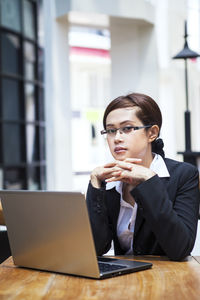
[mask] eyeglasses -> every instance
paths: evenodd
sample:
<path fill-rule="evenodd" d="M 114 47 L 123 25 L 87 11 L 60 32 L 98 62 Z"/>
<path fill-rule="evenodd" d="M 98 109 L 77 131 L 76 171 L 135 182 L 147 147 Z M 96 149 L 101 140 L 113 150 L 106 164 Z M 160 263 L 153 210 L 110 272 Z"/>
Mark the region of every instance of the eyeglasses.
<path fill-rule="evenodd" d="M 119 129 L 120 134 L 121 133 L 126 134 L 132 133 L 130 132 L 144 128 L 149 128 L 153 126 L 151 125 L 146 125 L 142 126 L 126 126 L 118 128 L 112 128 L 104 130 L 103 129 L 100 133 L 103 135 L 110 137 L 114 137 Z"/>

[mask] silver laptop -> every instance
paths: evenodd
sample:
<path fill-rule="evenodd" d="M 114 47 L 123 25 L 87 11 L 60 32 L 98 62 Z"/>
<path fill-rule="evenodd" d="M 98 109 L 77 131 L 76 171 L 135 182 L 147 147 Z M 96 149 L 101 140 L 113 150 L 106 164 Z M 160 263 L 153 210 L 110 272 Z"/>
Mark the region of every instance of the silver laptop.
<path fill-rule="evenodd" d="M 99 279 L 147 269 L 151 267 L 151 263 L 135 261 L 131 261 L 105 257 L 97 257 L 96 254 L 85 198 L 84 194 L 80 192 L 60 192 L 38 191 L 11 191 L 5 190 L 0 192 L 0 198 L 2 202 L 4 216 L 8 232 L 9 241 L 14 262 L 15 265 L 25 267 L 69 274 Z"/>

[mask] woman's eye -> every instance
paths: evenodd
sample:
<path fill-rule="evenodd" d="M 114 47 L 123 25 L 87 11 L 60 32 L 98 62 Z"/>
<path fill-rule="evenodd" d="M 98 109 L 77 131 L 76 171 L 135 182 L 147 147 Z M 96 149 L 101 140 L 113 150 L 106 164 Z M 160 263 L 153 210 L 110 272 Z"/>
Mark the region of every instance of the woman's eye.
<path fill-rule="evenodd" d="M 107 129 L 107 133 L 110 134 L 114 134 L 116 131 L 116 129 Z"/>
<path fill-rule="evenodd" d="M 134 128 L 130 126 L 125 126 L 127 127 L 123 127 L 123 129 L 122 129 L 124 133 L 128 133 Z"/>

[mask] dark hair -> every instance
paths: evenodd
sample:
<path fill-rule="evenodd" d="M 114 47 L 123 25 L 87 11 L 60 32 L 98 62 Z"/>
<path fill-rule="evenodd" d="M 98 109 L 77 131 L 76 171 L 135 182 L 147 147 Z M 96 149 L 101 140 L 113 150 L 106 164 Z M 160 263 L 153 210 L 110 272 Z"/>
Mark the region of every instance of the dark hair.
<path fill-rule="evenodd" d="M 105 130 L 106 128 L 106 121 L 108 114 L 112 111 L 116 109 L 130 107 L 136 107 L 140 108 L 136 111 L 136 115 L 141 121 L 144 125 L 157 125 L 159 128 L 159 133 L 162 125 L 162 115 L 159 107 L 155 101 L 150 97 L 144 94 L 137 93 L 133 93 L 128 95 L 119 97 L 110 102 L 110 103 L 107 107 L 104 113 L 103 120 L 103 125 Z M 161 139 L 157 139 L 152 142 L 152 151 L 159 154 L 164 157 L 164 153 L 163 149 L 164 145 L 162 140 Z"/>

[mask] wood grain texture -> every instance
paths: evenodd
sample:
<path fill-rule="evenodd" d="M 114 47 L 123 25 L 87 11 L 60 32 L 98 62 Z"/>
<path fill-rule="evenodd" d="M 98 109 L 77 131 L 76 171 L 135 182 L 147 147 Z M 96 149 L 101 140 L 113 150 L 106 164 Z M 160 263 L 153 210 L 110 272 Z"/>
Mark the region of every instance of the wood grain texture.
<path fill-rule="evenodd" d="M 200 265 L 196 259 L 192 257 L 183 262 L 177 262 L 169 261 L 165 258 L 157 257 L 138 257 L 133 259 L 148 261 L 153 262 L 153 268 L 151 269 L 130 274 L 103 280 L 99 280 L 89 279 L 53 273 L 20 268 L 14 266 L 11 257 L 0 265 L 0 300 L 27 299 L 62 299 L 93 300 L 101 299 L 105 300 L 146 299 L 150 300 L 171 299 L 179 300 L 188 299 L 200 299 Z"/>

